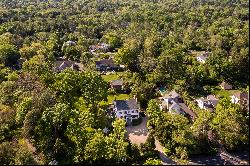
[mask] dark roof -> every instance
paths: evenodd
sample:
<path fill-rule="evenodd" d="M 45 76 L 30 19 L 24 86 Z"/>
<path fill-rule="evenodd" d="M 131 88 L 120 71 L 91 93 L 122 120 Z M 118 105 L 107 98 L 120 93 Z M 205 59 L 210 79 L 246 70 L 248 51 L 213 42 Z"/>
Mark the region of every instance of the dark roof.
<path fill-rule="evenodd" d="M 180 106 L 183 111 L 191 116 L 191 117 L 196 118 L 197 117 L 195 113 L 191 110 L 183 103 L 179 103 Z"/>
<path fill-rule="evenodd" d="M 120 85 L 118 86 L 122 86 L 123 82 L 122 80 L 112 80 L 111 83 L 112 85 L 116 86 Z"/>
<path fill-rule="evenodd" d="M 116 100 L 115 99 L 114 104 L 118 111 L 119 110 L 128 110 L 135 109 L 139 109 L 139 105 L 136 101 L 136 99 L 132 99 L 128 100 Z"/>
<path fill-rule="evenodd" d="M 115 66 L 115 61 L 114 63 L 113 59 L 104 59 L 99 61 L 98 62 L 97 60 L 96 65 L 102 65 L 111 66 Z"/>

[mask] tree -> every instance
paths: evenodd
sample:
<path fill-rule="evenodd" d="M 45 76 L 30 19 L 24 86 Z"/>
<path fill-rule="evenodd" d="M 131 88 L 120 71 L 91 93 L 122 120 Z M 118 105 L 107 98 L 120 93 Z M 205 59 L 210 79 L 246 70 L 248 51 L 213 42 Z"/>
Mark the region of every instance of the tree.
<path fill-rule="evenodd" d="M 207 141 L 208 139 L 208 131 L 211 130 L 210 125 L 213 117 L 211 113 L 212 112 L 206 111 L 201 111 L 198 115 L 198 116 L 195 120 L 194 125 L 193 123 L 192 129 L 196 136 L 202 140 L 203 140 Z"/>
<path fill-rule="evenodd" d="M 189 152 L 192 152 L 195 147 L 194 144 L 195 146 L 194 138 L 190 129 L 190 125 L 188 119 L 181 115 L 168 113 L 165 113 L 164 116 L 161 121 L 157 121 L 157 123 L 155 129 L 155 135 L 158 139 L 161 144 L 165 147 L 165 153 L 168 155 L 173 155 L 179 157 L 180 157 L 178 149 L 179 150 L 180 148 L 185 150 L 185 153 L 189 154 Z"/>
<path fill-rule="evenodd" d="M 112 133 L 108 136 L 106 140 L 106 144 L 110 146 L 107 147 L 106 159 L 115 161 L 116 162 L 120 162 L 127 156 L 126 151 L 128 144 L 129 143 L 125 142 L 125 123 L 126 123 L 123 119 L 119 119 L 113 122 L 113 124 L 114 130 L 113 128 L 113 133 Z"/>
<path fill-rule="evenodd" d="M 54 81 L 53 87 L 59 94 L 61 98 L 64 102 L 68 102 L 71 104 L 75 103 L 82 96 L 84 100 L 86 105 L 89 106 L 93 107 L 95 112 L 98 103 L 101 101 L 106 100 L 107 98 L 108 93 L 107 84 L 100 76 L 95 73 L 87 72 L 81 72 L 81 73 L 68 69 L 67 69 L 62 72 L 56 75 L 55 82 Z"/>
<path fill-rule="evenodd" d="M 19 147 L 16 153 L 15 160 L 15 164 L 18 165 L 35 165 L 39 164 L 36 160 L 34 155 L 33 155 L 31 151 L 27 145 L 25 141 L 26 140 L 19 140 Z"/>
<path fill-rule="evenodd" d="M 4 64 L 5 66 L 10 67 L 18 63 L 17 62 L 17 61 L 19 58 L 20 57 L 18 52 L 14 45 L 8 44 L 2 44 L 4 45 L 0 45 L 0 64 Z"/>
<path fill-rule="evenodd" d="M 62 47 L 62 51 L 64 55 L 67 59 L 74 60 L 79 60 L 81 55 L 80 49 L 75 45 L 68 45 L 64 44 Z"/>
<path fill-rule="evenodd" d="M 221 99 L 216 107 L 216 109 L 214 117 L 212 121 L 211 127 L 215 130 L 219 139 L 226 148 L 231 149 L 235 149 L 238 145 L 243 144 L 248 144 L 249 126 L 248 128 L 249 115 L 245 114 L 244 115 L 244 110 L 241 110 L 240 106 L 235 104 L 232 104 L 229 100 L 225 99 Z"/>
<path fill-rule="evenodd" d="M 163 117 L 163 113 L 160 109 L 160 108 L 155 99 L 153 99 L 149 101 L 148 108 L 146 110 L 146 114 L 148 115 L 149 119 L 147 124 L 148 128 L 156 129 L 155 128 L 155 127 L 158 121 Z"/>
<path fill-rule="evenodd" d="M 86 144 L 84 156 L 85 160 L 90 161 L 91 163 L 96 161 L 104 159 L 106 154 L 106 149 L 108 145 L 106 143 L 105 139 L 106 139 L 102 131 L 100 130 L 98 130 L 93 136 L 93 138 Z"/>
<path fill-rule="evenodd" d="M 120 64 L 122 64 L 126 65 L 126 67 L 132 71 L 137 71 L 138 69 L 138 56 L 140 52 L 140 42 L 139 42 L 135 39 L 131 39 L 124 43 L 123 47 L 120 48 L 115 56 L 116 61 Z"/>
<path fill-rule="evenodd" d="M 14 143 L 10 142 L 2 142 L 0 145 L 0 160 L 1 164 L 6 165 L 16 164 L 15 163 L 15 159 L 16 147 L 15 147 L 16 145 Z"/>
<path fill-rule="evenodd" d="M 162 160 L 156 159 L 148 158 L 150 159 L 147 159 L 145 163 L 142 165 L 163 165 L 161 161 Z"/>
<path fill-rule="evenodd" d="M 114 32 L 108 32 L 110 33 L 106 33 L 103 37 L 104 40 L 109 44 L 112 49 L 119 48 L 121 46 L 122 42 L 119 36 Z"/>
<path fill-rule="evenodd" d="M 40 43 L 31 42 L 33 43 L 29 46 L 26 45 L 19 50 L 21 57 L 26 59 L 28 60 L 34 56 L 37 55 L 42 55 L 47 56 L 47 50 L 45 46 Z"/>

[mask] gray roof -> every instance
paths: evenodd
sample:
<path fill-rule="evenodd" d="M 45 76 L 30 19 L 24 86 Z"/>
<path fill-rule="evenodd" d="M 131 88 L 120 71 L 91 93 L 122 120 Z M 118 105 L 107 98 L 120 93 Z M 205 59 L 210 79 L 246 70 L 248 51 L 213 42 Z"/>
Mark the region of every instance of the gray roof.
<path fill-rule="evenodd" d="M 121 110 L 126 110 L 139 109 L 139 105 L 136 101 L 136 99 L 131 99 L 129 100 L 116 100 L 115 99 L 114 104 L 118 111 Z"/>
<path fill-rule="evenodd" d="M 96 61 L 96 65 L 103 65 L 113 67 L 115 66 L 115 61 L 114 63 L 113 59 L 102 59 L 104 60 Z"/>
<path fill-rule="evenodd" d="M 219 99 L 215 98 L 216 97 L 212 95 L 208 95 L 207 98 L 211 104 L 215 107 L 216 107 L 217 103 L 218 105 Z"/>
<path fill-rule="evenodd" d="M 66 61 L 56 61 L 54 64 L 54 71 L 62 71 L 67 68 L 71 68 L 75 70 L 77 70 L 78 66 L 74 61 L 64 60 Z"/>
<path fill-rule="evenodd" d="M 123 82 L 122 80 L 112 80 L 111 83 L 112 85 L 117 86 L 119 85 L 122 86 Z"/>
<path fill-rule="evenodd" d="M 200 56 L 197 56 L 197 59 L 199 57 L 201 59 L 205 61 L 205 60 L 208 58 L 202 55 L 198 55 Z"/>

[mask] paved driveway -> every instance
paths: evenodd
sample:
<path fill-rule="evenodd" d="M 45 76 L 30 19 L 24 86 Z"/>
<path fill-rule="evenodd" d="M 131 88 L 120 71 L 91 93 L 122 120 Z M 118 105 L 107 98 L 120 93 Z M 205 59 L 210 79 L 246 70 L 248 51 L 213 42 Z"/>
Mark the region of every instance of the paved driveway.
<path fill-rule="evenodd" d="M 139 145 L 142 143 L 145 143 L 148 135 L 148 130 L 146 125 L 147 121 L 147 117 L 143 117 L 142 119 L 142 123 L 136 126 L 127 126 L 126 128 L 127 132 L 126 135 L 129 139 L 131 142 L 131 143 Z"/>
<path fill-rule="evenodd" d="M 147 122 L 147 117 L 143 117 L 142 123 L 140 125 L 134 126 L 130 126 L 126 127 L 127 132 L 126 135 L 129 139 L 131 143 L 139 145 L 142 143 L 145 143 L 148 135 Z M 163 147 L 160 144 L 158 140 L 155 141 L 156 148 L 159 152 L 159 155 L 163 165 L 172 165 L 176 163 L 174 162 L 165 155 L 163 151 Z"/>

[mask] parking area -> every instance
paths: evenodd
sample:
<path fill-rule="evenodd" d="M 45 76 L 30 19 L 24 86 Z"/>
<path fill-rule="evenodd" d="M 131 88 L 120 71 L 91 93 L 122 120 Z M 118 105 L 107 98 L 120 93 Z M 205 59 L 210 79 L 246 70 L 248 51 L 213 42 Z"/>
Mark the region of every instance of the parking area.
<path fill-rule="evenodd" d="M 139 145 L 142 143 L 145 143 L 148 135 L 148 131 L 146 123 L 147 123 L 147 117 L 142 117 L 142 123 L 138 125 L 134 126 L 129 125 L 129 126 L 126 127 L 126 136 L 128 137 L 131 142 L 131 143 Z"/>

